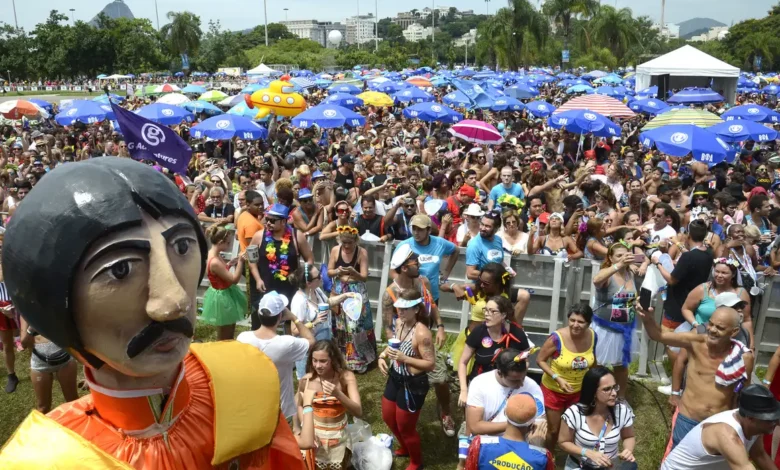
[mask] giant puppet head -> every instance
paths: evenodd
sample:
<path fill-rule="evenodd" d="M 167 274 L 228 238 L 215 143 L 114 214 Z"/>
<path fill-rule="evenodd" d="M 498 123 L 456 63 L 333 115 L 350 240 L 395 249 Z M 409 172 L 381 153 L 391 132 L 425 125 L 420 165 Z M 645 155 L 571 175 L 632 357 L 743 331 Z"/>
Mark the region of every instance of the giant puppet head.
<path fill-rule="evenodd" d="M 61 166 L 46 175 L 18 207 L 7 228 L 2 256 L 6 284 L 16 308 L 35 330 L 95 369 L 106 365 L 125 375 L 143 377 L 159 374 L 177 365 L 188 351 L 196 318 L 195 292 L 205 270 L 206 243 L 191 206 L 170 180 L 150 167 L 130 159 L 100 158 Z"/>

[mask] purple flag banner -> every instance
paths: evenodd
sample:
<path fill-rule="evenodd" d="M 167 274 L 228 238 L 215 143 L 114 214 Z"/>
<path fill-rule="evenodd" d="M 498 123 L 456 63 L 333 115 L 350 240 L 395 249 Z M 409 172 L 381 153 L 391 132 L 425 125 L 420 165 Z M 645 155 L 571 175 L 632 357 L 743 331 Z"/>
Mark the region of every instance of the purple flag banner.
<path fill-rule="evenodd" d="M 192 149 L 177 133 L 168 127 L 161 125 L 111 103 L 117 121 L 119 125 L 131 157 L 140 160 L 154 160 L 164 167 L 177 174 L 186 174 L 192 154 Z"/>

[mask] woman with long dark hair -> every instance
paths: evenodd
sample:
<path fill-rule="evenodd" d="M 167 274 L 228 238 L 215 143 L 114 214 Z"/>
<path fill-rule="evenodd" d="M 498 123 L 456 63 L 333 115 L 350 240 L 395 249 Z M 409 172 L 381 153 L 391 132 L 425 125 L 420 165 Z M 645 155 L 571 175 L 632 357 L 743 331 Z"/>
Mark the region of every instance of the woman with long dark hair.
<path fill-rule="evenodd" d="M 618 393 L 620 388 L 610 370 L 602 366 L 594 366 L 583 377 L 579 403 L 570 406 L 563 414 L 558 442 L 561 449 L 569 455 L 565 465 L 565 470 L 586 469 L 613 468 L 620 459 L 633 465 L 621 465 L 621 469 L 636 468 L 634 454 L 635 440 L 633 427 L 634 415 L 630 407 L 624 402 L 618 400 Z M 624 449 L 619 453 L 619 443 L 622 439 Z"/>
<path fill-rule="evenodd" d="M 362 417 L 362 406 L 356 378 L 354 374 L 348 370 L 346 362 L 338 347 L 330 341 L 320 340 L 311 347 L 306 363 L 306 375 L 299 380 L 298 419 L 302 424 L 306 414 L 312 413 L 314 420 L 314 432 L 315 448 L 305 455 L 307 462 L 315 463 L 311 467 L 336 470 L 344 470 L 349 467 L 350 459 L 346 429 L 348 415 L 358 418 Z M 315 392 L 310 406 L 303 406 L 301 399 L 307 390 Z"/>
<path fill-rule="evenodd" d="M 379 370 L 388 377 L 382 401 L 382 417 L 400 444 L 400 448 L 395 452 L 396 456 L 409 456 L 410 464 L 406 470 L 419 470 L 422 466 L 422 449 L 417 424 L 429 387 L 427 372 L 433 371 L 435 364 L 435 356 L 431 333 L 427 326 L 427 315 L 421 292 L 413 288 L 403 291 L 394 305 L 398 313 L 395 330 L 396 336 L 395 341 L 380 354 Z M 393 362 L 389 367 L 385 359 L 389 359 Z"/>

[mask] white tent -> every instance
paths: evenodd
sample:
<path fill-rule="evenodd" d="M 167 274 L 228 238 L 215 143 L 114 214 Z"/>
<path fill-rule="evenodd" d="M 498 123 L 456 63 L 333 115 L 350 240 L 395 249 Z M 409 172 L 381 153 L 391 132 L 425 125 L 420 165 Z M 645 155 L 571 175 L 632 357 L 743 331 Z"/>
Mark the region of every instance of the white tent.
<path fill-rule="evenodd" d="M 103 78 L 106 80 L 110 80 L 127 79 L 132 78 L 126 75 L 116 74 Z"/>
<path fill-rule="evenodd" d="M 260 65 L 251 70 L 247 71 L 247 75 L 251 76 L 254 75 L 268 76 L 272 74 L 279 73 L 278 71 L 274 70 L 262 63 Z"/>
<path fill-rule="evenodd" d="M 637 91 L 659 84 L 665 75 L 669 76 L 669 89 L 680 89 L 691 86 L 710 87 L 722 95 L 728 103 L 734 104 L 738 78 L 740 74 L 739 69 L 705 53 L 688 44 L 678 49 L 636 67 L 636 87 Z M 662 99 L 666 97 L 658 97 Z"/>

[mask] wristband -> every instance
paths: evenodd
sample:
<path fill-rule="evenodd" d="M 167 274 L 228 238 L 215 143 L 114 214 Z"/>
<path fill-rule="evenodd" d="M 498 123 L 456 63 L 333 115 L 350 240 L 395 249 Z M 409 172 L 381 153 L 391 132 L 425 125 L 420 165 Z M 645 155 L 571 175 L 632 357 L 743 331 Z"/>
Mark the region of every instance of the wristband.
<path fill-rule="evenodd" d="M 309 329 L 312 329 L 314 325 L 313 324 L 312 322 L 307 322 L 304 326 Z"/>
<path fill-rule="evenodd" d="M 552 379 L 553 381 L 557 380 L 558 377 L 559 379 L 559 374 L 555 373 L 552 375 Z"/>
<path fill-rule="evenodd" d="M 580 454 L 583 459 L 586 455 L 586 449 L 584 448 L 582 448 Z"/>
<path fill-rule="evenodd" d="M 303 409 L 303 414 L 308 414 L 313 412 L 313 407 L 311 406 L 305 406 Z"/>
<path fill-rule="evenodd" d="M 771 381 L 770 381 L 765 378 L 763 380 L 762 378 L 762 383 L 767 386 L 771 384 Z"/>
<path fill-rule="evenodd" d="M 440 323 L 440 324 L 437 325 L 437 328 L 444 328 L 445 326 L 445 325 Z"/>
<path fill-rule="evenodd" d="M 678 390 L 676 391 L 672 391 L 671 394 L 673 396 L 680 396 L 682 395 L 682 391 Z"/>

